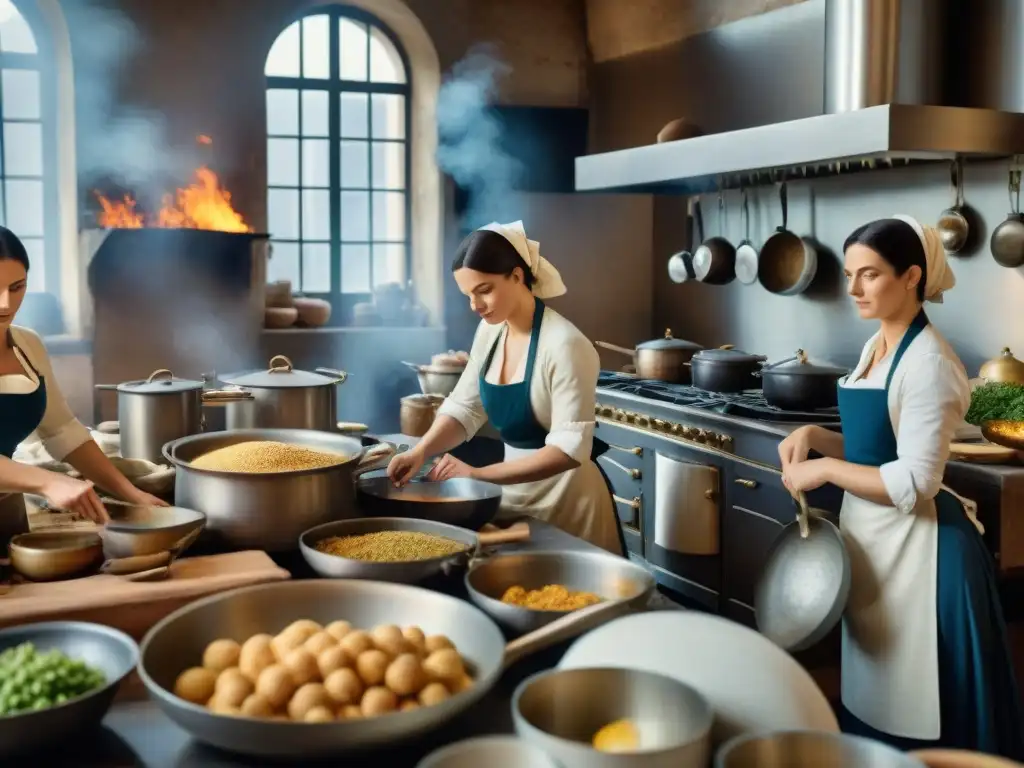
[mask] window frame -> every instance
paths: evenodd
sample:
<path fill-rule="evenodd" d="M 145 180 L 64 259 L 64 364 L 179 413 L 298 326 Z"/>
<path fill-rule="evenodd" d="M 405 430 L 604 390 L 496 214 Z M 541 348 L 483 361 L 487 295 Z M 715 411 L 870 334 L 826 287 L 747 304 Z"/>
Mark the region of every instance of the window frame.
<path fill-rule="evenodd" d="M 330 326 L 348 325 L 355 304 L 373 300 L 373 172 L 372 131 L 368 128 L 367 144 L 368 160 L 368 186 L 364 188 L 342 188 L 340 165 L 340 98 L 342 93 L 393 94 L 402 96 L 404 101 L 404 186 L 401 190 L 404 195 L 404 275 L 406 283 L 412 280 L 412 106 L 413 74 L 408 55 L 397 35 L 375 15 L 361 8 L 344 4 L 330 4 L 305 9 L 291 17 L 275 36 L 264 57 L 265 93 L 271 90 L 290 90 L 298 93 L 298 131 L 297 135 L 271 134 L 267 129 L 264 141 L 279 138 L 297 140 L 299 148 L 299 177 L 297 187 L 271 185 L 267 177 L 268 212 L 270 190 L 296 190 L 298 194 L 299 239 L 276 238 L 271 231 L 271 242 L 294 243 L 299 248 L 298 283 L 292 289 L 307 296 L 327 300 L 332 306 Z M 301 92 L 308 90 L 328 93 L 328 119 L 329 167 L 328 182 L 330 221 L 330 290 L 327 294 L 302 291 L 302 249 L 304 244 L 325 242 L 305 239 L 302 229 L 303 191 L 325 188 L 302 186 L 302 140 L 325 137 L 303 135 Z M 389 40 L 400 58 L 405 74 L 405 83 L 382 83 L 369 80 L 371 45 L 367 45 L 367 81 L 342 80 L 340 76 L 340 44 L 339 23 L 343 18 L 367 25 L 367 36 L 374 27 Z M 369 241 L 344 241 L 344 245 L 367 245 L 370 249 L 370 292 L 342 293 L 341 191 L 367 192 L 368 196 Z M 301 75 L 305 41 L 300 26 L 304 19 L 322 15 L 328 16 L 328 46 L 329 66 L 327 79 L 308 78 Z M 266 62 L 272 47 L 286 30 L 294 23 L 300 24 L 298 53 L 300 69 L 298 78 L 265 75 Z M 367 121 L 372 120 L 372 106 L 368 106 Z"/>

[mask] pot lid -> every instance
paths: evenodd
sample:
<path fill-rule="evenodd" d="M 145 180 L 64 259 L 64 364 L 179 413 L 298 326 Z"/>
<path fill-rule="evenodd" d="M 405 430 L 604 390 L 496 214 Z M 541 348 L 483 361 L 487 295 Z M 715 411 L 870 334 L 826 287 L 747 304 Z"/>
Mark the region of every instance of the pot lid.
<path fill-rule="evenodd" d="M 295 370 L 290 359 L 282 355 L 278 355 L 269 360 L 268 369 L 235 373 L 221 377 L 222 382 L 246 388 L 272 389 L 322 387 L 344 383 L 348 375 L 345 371 L 325 368 L 318 368 L 314 371 Z"/>
<path fill-rule="evenodd" d="M 1013 355 L 1009 348 L 1003 348 L 999 356 L 984 363 L 980 368 L 979 376 L 988 381 L 994 382 L 1024 384 L 1024 363 Z"/>
<path fill-rule="evenodd" d="M 200 381 L 176 378 L 169 369 L 159 369 L 151 374 L 147 379 L 130 381 L 119 384 L 116 389 L 120 392 L 127 392 L 141 394 L 169 394 L 200 390 L 204 388 L 204 382 Z"/>
<path fill-rule="evenodd" d="M 823 363 L 815 363 L 810 361 L 805 351 L 799 348 L 794 357 L 766 366 L 762 369 L 762 374 L 786 374 L 832 376 L 830 377 L 842 376 L 850 373 L 847 369 Z"/>
<path fill-rule="evenodd" d="M 700 345 L 689 341 L 674 338 L 670 329 L 666 329 L 664 337 L 649 341 L 643 342 L 637 345 L 637 350 L 700 350 L 704 348 Z"/>
<path fill-rule="evenodd" d="M 762 355 L 756 355 L 735 349 L 730 345 L 725 345 L 718 348 L 700 350 L 694 354 L 693 359 L 739 363 L 753 363 L 766 361 L 766 357 Z"/>

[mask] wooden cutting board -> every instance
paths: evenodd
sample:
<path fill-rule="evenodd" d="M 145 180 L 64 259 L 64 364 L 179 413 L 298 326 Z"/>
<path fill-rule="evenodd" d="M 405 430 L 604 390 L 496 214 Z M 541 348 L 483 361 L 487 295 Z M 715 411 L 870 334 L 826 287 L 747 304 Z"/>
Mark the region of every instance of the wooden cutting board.
<path fill-rule="evenodd" d="M 950 455 L 951 459 L 968 462 L 996 464 L 1011 464 L 1017 462 L 1017 452 L 1012 449 L 986 442 L 954 442 L 950 443 Z"/>
<path fill-rule="evenodd" d="M 278 566 L 263 551 L 245 551 L 233 553 L 182 559 L 172 563 L 170 578 L 156 582 L 132 582 L 117 576 L 101 574 L 72 580 L 47 583 L 22 583 L 13 585 L 7 593 L 0 596 L 0 628 L 43 621 L 68 620 L 93 622 L 120 629 L 138 640 L 157 622 L 175 610 L 201 597 L 243 586 L 287 580 L 291 574 Z"/>

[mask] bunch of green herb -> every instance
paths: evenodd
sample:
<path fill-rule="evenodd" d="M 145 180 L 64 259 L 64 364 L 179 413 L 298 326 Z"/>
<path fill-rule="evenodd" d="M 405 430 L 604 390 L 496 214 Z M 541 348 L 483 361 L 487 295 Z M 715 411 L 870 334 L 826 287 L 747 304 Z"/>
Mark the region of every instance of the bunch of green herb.
<path fill-rule="evenodd" d="M 71 659 L 57 649 L 41 653 L 29 642 L 0 652 L 0 717 L 28 711 L 45 709 L 58 705 L 102 687 L 106 682 L 104 674 L 81 661 Z"/>
<path fill-rule="evenodd" d="M 975 389 L 972 393 L 970 407 L 965 418 L 968 423 L 978 426 L 987 421 L 996 420 L 1024 421 L 1024 385 L 1009 383 L 989 382 Z"/>

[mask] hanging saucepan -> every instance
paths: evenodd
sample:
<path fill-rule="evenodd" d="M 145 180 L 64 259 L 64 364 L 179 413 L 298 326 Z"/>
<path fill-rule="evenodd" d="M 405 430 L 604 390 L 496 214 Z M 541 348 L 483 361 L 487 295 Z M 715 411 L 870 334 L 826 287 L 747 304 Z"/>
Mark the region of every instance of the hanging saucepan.
<path fill-rule="evenodd" d="M 756 375 L 761 377 L 764 397 L 768 404 L 783 410 L 809 412 L 838 407 L 838 381 L 850 371 L 834 366 L 810 363 L 804 350 L 798 350 L 795 357 L 766 366 Z"/>
<path fill-rule="evenodd" d="M 761 249 L 758 265 L 758 279 L 767 290 L 778 295 L 790 296 L 802 293 L 812 282 L 817 270 L 817 253 L 812 244 L 787 229 L 788 221 L 788 198 L 786 181 L 780 184 L 780 201 L 782 213 L 782 225 L 770 236 Z"/>
<path fill-rule="evenodd" d="M 726 212 L 724 194 L 719 190 L 718 199 L 718 235 L 702 242 L 693 255 L 693 267 L 696 279 L 704 283 L 716 285 L 723 285 L 732 281 L 735 277 L 735 262 L 736 252 L 734 247 L 724 235 Z"/>
<path fill-rule="evenodd" d="M 749 354 L 726 345 L 717 349 L 704 349 L 695 353 L 690 362 L 693 386 L 706 391 L 728 393 L 761 388 L 761 380 L 757 375 L 766 359 L 763 355 Z"/>
<path fill-rule="evenodd" d="M 670 279 L 677 284 L 684 283 L 695 278 L 693 263 L 692 243 L 695 242 L 692 224 L 697 228 L 697 242 L 703 241 L 703 224 L 699 201 L 690 197 L 687 204 L 687 219 L 686 217 L 688 241 L 686 249 L 672 255 L 668 262 L 668 271 Z"/>
<path fill-rule="evenodd" d="M 943 246 L 947 253 L 957 253 L 964 248 L 969 238 L 970 232 L 970 226 L 965 214 L 963 187 L 963 162 L 960 157 L 951 162 L 950 169 L 954 204 L 943 211 L 940 215 L 936 226 Z"/>
<path fill-rule="evenodd" d="M 746 286 L 757 282 L 758 268 L 758 250 L 750 238 L 750 223 L 749 200 L 747 190 L 743 190 L 742 208 L 744 225 L 744 238 L 736 248 L 735 261 L 735 272 L 737 280 Z"/>
<path fill-rule="evenodd" d="M 1020 211 L 1021 169 L 1011 169 L 1009 173 L 1009 192 L 1011 211 L 1006 220 L 997 226 L 993 232 L 990 242 L 990 249 L 997 263 L 1004 267 L 1014 269 L 1024 265 L 1024 216 Z"/>
<path fill-rule="evenodd" d="M 638 344 L 635 351 L 602 341 L 594 342 L 597 346 L 633 357 L 637 375 L 642 379 L 660 380 L 670 383 L 690 384 L 690 369 L 688 365 L 695 352 L 704 348 L 700 345 L 689 341 L 674 338 L 670 329 L 666 329 L 664 337 Z"/>

